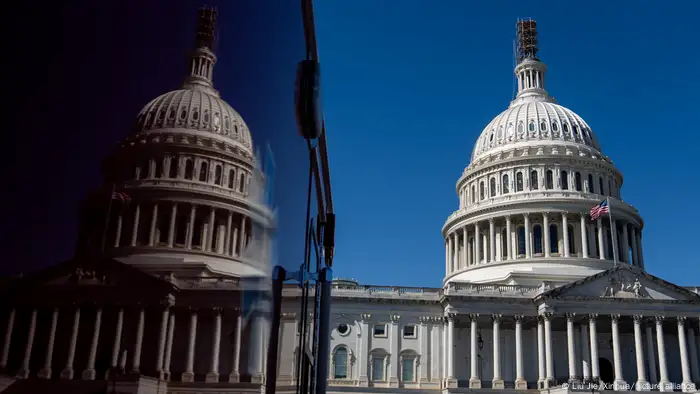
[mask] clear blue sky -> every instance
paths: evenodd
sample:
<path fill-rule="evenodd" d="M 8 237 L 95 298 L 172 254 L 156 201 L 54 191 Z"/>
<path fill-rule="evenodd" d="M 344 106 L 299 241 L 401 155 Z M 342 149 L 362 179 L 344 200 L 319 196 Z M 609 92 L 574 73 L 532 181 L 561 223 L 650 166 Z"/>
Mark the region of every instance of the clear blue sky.
<path fill-rule="evenodd" d="M 329 137 L 335 205 L 338 217 L 335 275 L 355 278 L 364 284 L 440 287 L 444 271 L 444 245 L 440 230 L 447 216 L 459 206 L 454 184 L 469 161 L 474 142 L 486 124 L 508 106 L 512 93 L 512 43 L 516 18 L 531 17 L 538 21 L 541 59 L 548 65 L 547 85 L 550 93 L 563 105 L 582 115 L 597 135 L 604 149 L 624 175 L 623 198 L 633 204 L 644 217 L 644 255 L 647 271 L 679 285 L 700 285 L 700 257 L 696 250 L 700 236 L 696 226 L 700 219 L 695 203 L 700 187 L 691 158 L 697 155 L 699 88 L 697 66 L 700 62 L 697 17 L 700 13 L 700 1 L 559 2 L 410 0 L 357 0 L 349 1 L 316 1 L 316 16 L 323 75 L 323 97 Z"/>

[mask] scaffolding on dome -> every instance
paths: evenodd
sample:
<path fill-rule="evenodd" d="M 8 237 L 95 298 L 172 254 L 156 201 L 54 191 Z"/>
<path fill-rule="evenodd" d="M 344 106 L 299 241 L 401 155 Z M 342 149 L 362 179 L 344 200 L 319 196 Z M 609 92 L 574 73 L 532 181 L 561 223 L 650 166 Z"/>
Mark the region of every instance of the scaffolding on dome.
<path fill-rule="evenodd" d="M 536 21 L 530 18 L 518 19 L 516 24 L 517 38 L 517 62 L 519 63 L 526 59 L 538 60 L 537 55 L 538 50 L 537 29 L 537 25 Z"/>
<path fill-rule="evenodd" d="M 217 9 L 213 7 L 201 7 L 198 11 L 198 17 L 196 33 L 196 43 L 198 48 L 208 48 L 213 51 L 215 46 L 216 36 Z"/>

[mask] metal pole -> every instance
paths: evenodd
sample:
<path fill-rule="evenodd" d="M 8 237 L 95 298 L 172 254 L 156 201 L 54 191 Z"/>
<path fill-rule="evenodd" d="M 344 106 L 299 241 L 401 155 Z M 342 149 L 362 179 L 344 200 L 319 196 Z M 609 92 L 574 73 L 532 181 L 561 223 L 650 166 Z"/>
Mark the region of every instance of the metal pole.
<path fill-rule="evenodd" d="M 281 318 L 282 290 L 286 276 L 286 270 L 280 266 L 275 266 L 273 271 L 272 294 L 272 299 L 273 307 L 271 319 L 270 335 L 267 349 L 266 384 L 266 393 L 275 394 L 278 357 L 279 333 Z"/>
<path fill-rule="evenodd" d="M 327 387 L 329 352 L 330 354 L 330 319 L 331 297 L 332 269 L 328 267 L 323 267 L 320 272 L 319 278 L 321 293 L 318 323 L 319 323 L 318 336 L 318 353 L 316 368 L 316 377 L 315 394 L 326 394 Z"/>

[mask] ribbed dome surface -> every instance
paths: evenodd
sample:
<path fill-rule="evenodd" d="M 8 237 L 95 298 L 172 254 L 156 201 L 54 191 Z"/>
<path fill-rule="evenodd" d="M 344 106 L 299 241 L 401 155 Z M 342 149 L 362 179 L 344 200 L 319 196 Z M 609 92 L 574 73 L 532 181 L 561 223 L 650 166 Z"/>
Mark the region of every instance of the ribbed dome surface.
<path fill-rule="evenodd" d="M 166 93 L 153 100 L 142 109 L 137 117 L 136 132 L 138 134 L 160 129 L 177 129 L 208 132 L 224 137 L 240 145 L 251 153 L 252 151 L 251 133 L 240 115 L 222 99 L 214 95 L 198 89 L 182 89 Z"/>
<path fill-rule="evenodd" d="M 582 145 L 600 152 L 600 146 L 597 139 L 586 122 L 582 118 L 572 111 L 548 100 L 530 100 L 513 105 L 493 119 L 482 132 L 475 145 L 472 156 L 472 162 L 485 155 L 518 147 L 547 145 L 552 144 L 571 144 Z"/>

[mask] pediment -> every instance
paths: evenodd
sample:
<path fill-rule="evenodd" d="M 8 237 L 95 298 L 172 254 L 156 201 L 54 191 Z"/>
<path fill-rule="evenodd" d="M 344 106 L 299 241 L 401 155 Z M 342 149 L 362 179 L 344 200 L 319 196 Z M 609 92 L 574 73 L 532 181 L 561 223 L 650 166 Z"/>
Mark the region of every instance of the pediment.
<path fill-rule="evenodd" d="M 626 264 L 621 264 L 614 268 L 549 291 L 541 295 L 545 298 L 570 299 L 605 299 L 665 301 L 700 303 L 700 295 L 649 274 L 639 268 Z"/>

